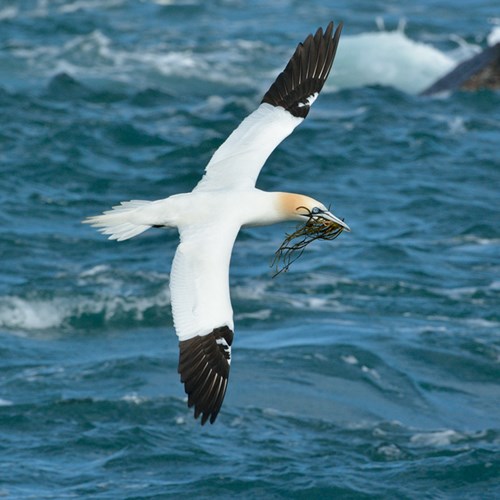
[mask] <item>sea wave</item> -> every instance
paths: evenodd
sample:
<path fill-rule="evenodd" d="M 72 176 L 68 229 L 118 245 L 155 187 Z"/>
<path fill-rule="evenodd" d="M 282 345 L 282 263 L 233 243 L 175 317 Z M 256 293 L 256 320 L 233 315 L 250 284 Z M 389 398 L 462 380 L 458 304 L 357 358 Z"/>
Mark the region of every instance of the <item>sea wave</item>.
<path fill-rule="evenodd" d="M 356 314 L 366 315 L 392 311 L 418 322 L 425 321 L 424 325 L 412 325 L 411 332 L 444 330 L 450 322 L 465 329 L 473 327 L 479 330 L 490 331 L 498 327 L 499 321 L 496 316 L 481 317 L 480 308 L 495 301 L 498 293 L 498 281 L 485 286 L 437 286 L 433 283 L 425 284 L 402 280 L 396 281 L 365 277 L 357 281 L 337 276 L 332 272 L 305 272 L 295 271 L 290 275 L 273 280 L 268 272 L 249 277 L 237 277 L 233 280 L 232 293 L 235 320 L 240 327 L 250 327 L 264 323 L 273 330 L 284 321 L 291 321 L 302 316 L 305 311 L 318 315 L 326 322 L 345 320 Z M 105 265 L 99 265 L 82 272 L 76 277 L 65 276 L 64 280 L 70 279 L 76 291 L 69 296 L 57 290 L 36 292 L 28 291 L 0 296 L 0 328 L 10 331 L 22 332 L 63 329 L 67 327 L 81 329 L 109 327 L 164 326 L 172 325 L 168 274 L 139 271 L 115 270 Z M 433 308 L 409 306 L 431 300 L 440 302 L 441 314 L 436 315 Z M 478 310 L 474 317 L 470 317 L 463 311 Z"/>
<path fill-rule="evenodd" d="M 212 91 L 215 95 L 224 87 L 251 89 L 255 92 L 263 92 L 262 81 L 271 81 L 281 69 L 281 64 L 270 70 L 256 60 L 256 54 L 263 53 L 268 62 L 279 58 L 276 48 L 263 42 L 241 38 L 227 43 L 221 40 L 214 42 L 209 50 L 198 50 L 196 45 L 172 49 L 166 36 L 160 42 L 143 47 L 131 47 L 120 45 L 112 35 L 96 29 L 89 33 L 76 35 L 59 45 L 25 44 L 13 47 L 5 57 L 11 58 L 13 68 L 24 68 L 27 77 L 39 79 L 41 74 L 48 80 L 59 74 L 66 74 L 83 84 L 88 84 L 98 89 L 109 88 L 113 85 L 158 89 L 162 91 L 175 92 L 188 88 L 191 93 Z M 401 29 L 390 31 L 382 30 L 342 36 L 342 49 L 337 56 L 334 69 L 335 77 L 327 84 L 326 91 L 375 85 L 388 86 L 410 93 L 418 93 L 449 71 L 460 61 L 478 51 L 478 46 L 455 37 L 456 49 L 445 52 L 427 42 L 412 39 Z M 15 16 L 15 10 L 3 10 L 3 16 Z M 81 8 L 77 3 L 64 8 Z M 496 31 L 492 31 L 490 39 L 494 39 Z M 254 67 L 250 74 L 248 66 Z"/>
<path fill-rule="evenodd" d="M 148 315 L 153 309 L 156 314 L 162 314 L 164 310 L 168 311 L 170 300 L 168 292 L 166 288 L 163 293 L 150 297 L 127 297 L 113 296 L 89 297 L 76 295 L 71 297 L 56 297 L 49 299 L 27 298 L 12 296 L 0 297 L 0 328 L 17 331 L 50 330 L 67 326 L 81 327 L 100 326 L 104 323 L 119 325 L 149 324 Z"/>
<path fill-rule="evenodd" d="M 445 53 L 429 44 L 411 39 L 401 30 L 369 32 L 353 36 L 346 36 L 343 40 L 342 50 L 338 54 L 335 64 L 335 78 L 331 78 L 331 85 L 340 88 L 361 87 L 371 85 L 390 86 L 411 93 L 418 93 L 452 69 L 456 63 L 452 56 Z"/>
<path fill-rule="evenodd" d="M 141 271 L 121 274 L 105 265 L 98 265 L 81 272 L 73 283 L 77 291 L 69 296 L 56 291 L 35 293 L 31 291 L 24 294 L 0 296 L 0 328 L 15 332 L 60 329 L 65 327 L 84 328 L 100 327 L 104 324 L 133 326 L 139 324 L 166 323 L 170 315 L 170 295 L 167 278 L 159 273 Z"/>

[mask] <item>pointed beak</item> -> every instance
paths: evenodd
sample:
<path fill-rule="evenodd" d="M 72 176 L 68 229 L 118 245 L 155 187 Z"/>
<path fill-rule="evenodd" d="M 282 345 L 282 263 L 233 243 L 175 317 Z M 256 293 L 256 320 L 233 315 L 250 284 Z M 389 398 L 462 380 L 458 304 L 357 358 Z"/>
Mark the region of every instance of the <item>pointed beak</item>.
<path fill-rule="evenodd" d="M 326 211 L 321 213 L 320 217 L 333 222 L 337 224 L 341 227 L 346 231 L 351 232 L 350 228 L 345 222 L 338 218 L 330 212 Z"/>

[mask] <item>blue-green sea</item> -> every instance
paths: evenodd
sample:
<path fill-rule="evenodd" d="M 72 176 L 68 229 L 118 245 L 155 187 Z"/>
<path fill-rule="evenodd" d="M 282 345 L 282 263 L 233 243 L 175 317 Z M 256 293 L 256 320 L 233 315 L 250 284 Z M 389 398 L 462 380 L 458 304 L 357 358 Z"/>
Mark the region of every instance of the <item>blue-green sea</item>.
<path fill-rule="evenodd" d="M 0 499 L 193 499 L 499 499 L 500 491 L 500 92 L 482 90 L 421 97 L 420 92 L 459 63 L 500 39 L 500 12 L 494 0 L 355 1 L 125 0 L 0 0 Z M 331 242 L 314 242 L 287 272 L 273 278 L 272 256 L 294 223 L 241 230 L 232 255 L 231 284 L 235 323 L 232 366 L 227 396 L 214 426 L 194 420 L 177 373 L 178 347 L 170 310 L 169 269 L 178 239 L 174 231 L 153 230 L 124 243 L 111 242 L 80 221 L 127 199 L 159 199 L 194 187 L 213 152 L 244 117 L 254 109 L 301 39 L 332 19 L 345 25 L 331 76 L 304 123 L 273 152 L 257 183 L 262 190 L 302 192 L 327 204 L 353 229 Z"/>

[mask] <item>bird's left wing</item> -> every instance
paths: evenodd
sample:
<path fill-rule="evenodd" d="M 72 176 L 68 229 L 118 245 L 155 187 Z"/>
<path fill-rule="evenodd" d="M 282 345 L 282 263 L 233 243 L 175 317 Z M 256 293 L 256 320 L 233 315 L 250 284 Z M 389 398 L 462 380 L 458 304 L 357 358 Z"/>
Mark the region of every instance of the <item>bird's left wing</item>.
<path fill-rule="evenodd" d="M 229 288 L 229 267 L 232 249 L 240 225 L 216 224 L 180 228 L 180 242 L 173 261 L 170 279 L 171 299 L 174 323 L 179 340 L 180 355 L 178 369 L 188 397 L 188 407 L 194 406 L 195 419 L 202 415 L 202 425 L 208 420 L 213 423 L 221 407 L 227 388 L 231 358 L 231 346 L 233 338 L 233 318 Z"/>
<path fill-rule="evenodd" d="M 322 27 L 313 35 L 309 35 L 304 42 L 299 44 L 295 52 L 284 70 L 277 78 L 265 95 L 260 106 L 240 124 L 214 154 L 206 168 L 204 176 L 195 188 L 197 190 L 249 188 L 254 186 L 261 169 L 271 153 L 294 129 L 307 115 L 311 106 L 321 90 L 330 72 L 338 45 L 342 24 L 333 32 L 334 25 L 332 21 L 323 33 Z"/>

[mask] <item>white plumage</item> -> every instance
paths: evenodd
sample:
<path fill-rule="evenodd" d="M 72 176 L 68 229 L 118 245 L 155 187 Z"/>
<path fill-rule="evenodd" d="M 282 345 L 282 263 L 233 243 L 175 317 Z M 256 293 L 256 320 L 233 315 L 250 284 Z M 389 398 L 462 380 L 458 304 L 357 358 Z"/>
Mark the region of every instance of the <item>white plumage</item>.
<path fill-rule="evenodd" d="M 205 170 L 205 174 L 193 191 L 154 201 L 136 200 L 122 203 L 111 210 L 85 220 L 111 239 L 122 241 L 133 237 L 152 227 L 173 227 L 179 229 L 180 241 L 173 261 L 170 278 L 171 298 L 175 330 L 179 338 L 179 372 L 188 397 L 188 406 L 195 406 L 195 418 L 202 414 L 202 425 L 208 420 L 213 423 L 221 407 L 227 387 L 234 327 L 229 285 L 229 265 L 234 242 L 241 227 L 270 224 L 287 220 L 305 220 L 313 214 L 315 218 L 326 219 L 349 231 L 347 225 L 328 211 L 323 204 L 305 195 L 286 193 L 268 193 L 255 188 L 256 181 L 262 167 L 273 150 L 302 122 L 322 88 L 331 68 L 340 36 L 341 24 L 333 34 L 333 23 L 330 23 L 324 33 L 321 28 L 298 46 L 289 63 L 270 88 L 259 107 L 241 123 L 213 155 Z"/>
<path fill-rule="evenodd" d="M 216 327 L 227 326 L 233 331 L 232 307 L 230 299 L 229 280 L 229 266 L 233 244 L 240 228 L 237 224 L 229 224 L 213 222 L 202 226 L 192 226 L 180 230 L 180 243 L 174 257 L 170 278 L 171 295 L 174 324 L 179 340 L 185 340 L 196 336 L 210 334 Z"/>
<path fill-rule="evenodd" d="M 273 150 L 302 122 L 303 118 L 294 116 L 281 107 L 276 107 L 263 102 L 255 111 L 245 118 L 213 155 L 206 168 L 205 174 L 195 189 L 230 189 L 241 188 L 250 189 L 254 187 L 261 169 Z"/>

